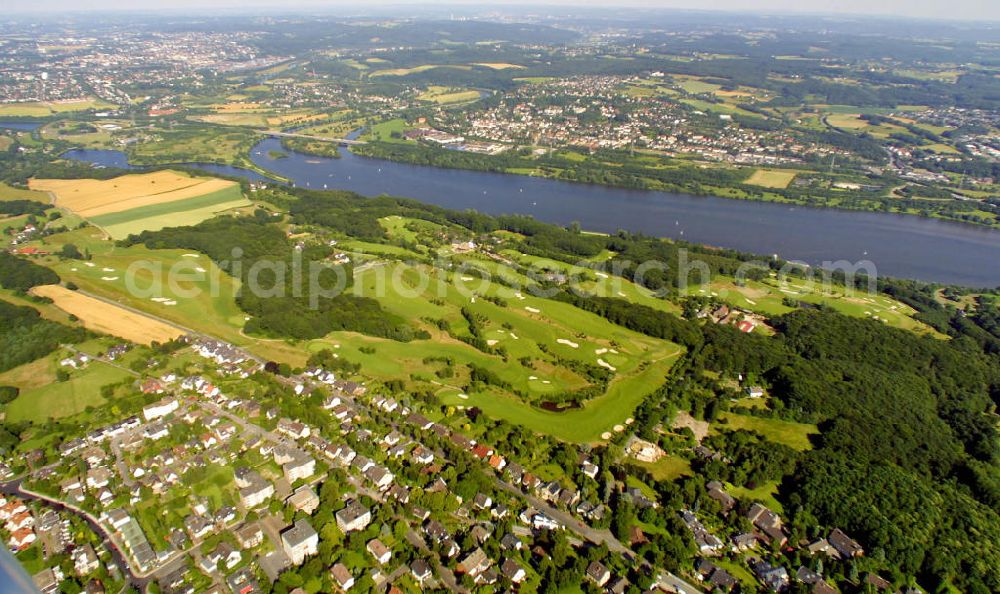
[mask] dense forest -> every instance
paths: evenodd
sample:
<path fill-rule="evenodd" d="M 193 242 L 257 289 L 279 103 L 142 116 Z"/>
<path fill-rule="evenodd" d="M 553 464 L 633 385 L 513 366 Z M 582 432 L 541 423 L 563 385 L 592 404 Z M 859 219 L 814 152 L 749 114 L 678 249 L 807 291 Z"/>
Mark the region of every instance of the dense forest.
<path fill-rule="evenodd" d="M 48 354 L 59 348 L 61 344 L 82 342 L 90 335 L 83 328 L 73 328 L 41 318 L 40 313 L 33 308 L 14 305 L 0 299 L 0 372 L 4 371 L 35 360 Z"/>
<path fill-rule="evenodd" d="M 671 410 L 686 409 L 708 418 L 729 407 L 730 392 L 712 377 L 745 374 L 768 382 L 774 400 L 770 410 L 754 413 L 817 424 L 820 430 L 812 450 L 798 456 L 781 446 L 738 433 L 724 433 L 705 442 L 727 455 L 727 463 L 711 461 L 699 465 L 709 476 L 751 486 L 784 477 L 778 494 L 795 525 L 839 527 L 859 537 L 873 558 L 882 560 L 897 582 L 914 574 L 925 584 L 951 584 L 966 592 L 995 592 L 1000 586 L 995 567 L 1000 566 L 1000 450 L 996 425 L 997 398 L 1000 393 L 1000 357 L 985 353 L 976 341 L 961 337 L 948 341 L 919 336 L 869 320 L 850 318 L 822 309 L 803 309 L 773 319 L 776 337 L 746 335 L 728 327 L 702 326 L 704 345 L 691 351 L 659 398 L 650 398 L 636 414 L 641 431 L 667 420 Z"/>
<path fill-rule="evenodd" d="M 60 279 L 56 273 L 49 269 L 24 259 L 19 258 L 5 251 L 0 251 L 0 287 L 20 292 L 24 292 L 35 286 L 58 283 Z"/>

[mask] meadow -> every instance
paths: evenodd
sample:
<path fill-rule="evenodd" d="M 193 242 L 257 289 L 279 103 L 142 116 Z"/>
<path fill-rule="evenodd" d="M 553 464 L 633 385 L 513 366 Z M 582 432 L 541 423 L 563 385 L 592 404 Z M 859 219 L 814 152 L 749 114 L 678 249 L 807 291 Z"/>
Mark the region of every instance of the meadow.
<path fill-rule="evenodd" d="M 819 434 L 818 428 L 814 425 L 776 419 L 746 415 L 732 412 L 721 413 L 718 422 L 712 425 L 710 432 L 717 432 L 721 426 L 728 430 L 744 430 L 758 432 L 770 441 L 783 444 L 800 451 L 812 449 L 810 436 Z"/>
<path fill-rule="evenodd" d="M 435 103 L 440 105 L 466 102 L 473 101 L 479 98 L 479 92 L 472 90 L 438 86 L 429 87 L 417 97 L 420 100 Z"/>
<path fill-rule="evenodd" d="M 760 186 L 768 188 L 787 188 L 798 172 L 792 171 L 758 169 L 744 182 L 747 184 Z"/>
<path fill-rule="evenodd" d="M 72 416 L 85 411 L 89 407 L 105 404 L 100 388 L 105 385 L 118 382 L 132 376 L 129 372 L 100 361 L 93 361 L 86 368 L 79 370 L 69 370 L 70 376 L 67 381 L 56 381 L 55 373 L 59 366 L 58 361 L 68 353 L 63 352 L 49 357 L 43 358 L 0 375 L 0 384 L 15 385 L 22 389 L 20 395 L 5 408 L 7 422 L 31 421 L 41 423 L 48 419 Z M 25 381 L 29 376 L 35 379 Z"/>

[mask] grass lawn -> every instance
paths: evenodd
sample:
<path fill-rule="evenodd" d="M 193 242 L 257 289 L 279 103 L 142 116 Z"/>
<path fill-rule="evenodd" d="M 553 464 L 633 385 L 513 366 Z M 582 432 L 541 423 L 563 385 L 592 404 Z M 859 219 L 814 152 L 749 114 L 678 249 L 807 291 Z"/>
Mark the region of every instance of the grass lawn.
<path fill-rule="evenodd" d="M 778 487 L 778 481 L 770 481 L 753 489 L 749 489 L 745 487 L 727 486 L 726 490 L 732 496 L 753 501 L 759 501 L 779 514 L 783 513 L 783 506 L 775 497 Z"/>
<path fill-rule="evenodd" d="M 640 462 L 636 461 L 630 462 L 636 465 L 649 470 L 654 478 L 659 481 L 671 481 L 683 476 L 691 476 L 692 473 L 689 461 L 678 456 L 667 455 L 654 462 Z"/>
<path fill-rule="evenodd" d="M 816 425 L 799 423 L 788 421 L 744 415 L 728 412 L 720 414 L 720 421 L 712 426 L 712 431 L 717 431 L 721 427 L 734 430 L 739 429 L 755 431 L 761 434 L 769 440 L 787 445 L 799 451 L 804 451 L 813 448 L 808 436 L 819 433 Z"/>
<path fill-rule="evenodd" d="M 401 135 L 407 127 L 406 121 L 398 118 L 378 123 L 373 125 L 367 135 L 370 139 L 385 142 L 404 142 L 404 138 L 394 138 L 392 135 L 394 132 Z"/>
<path fill-rule="evenodd" d="M 43 422 L 51 417 L 56 418 L 74 415 L 83 411 L 89 406 L 98 406 L 106 402 L 100 393 L 100 388 L 105 385 L 118 382 L 131 376 L 128 372 L 96 360 L 85 369 L 71 372 L 71 378 L 65 382 L 55 382 L 22 391 L 18 397 L 6 407 L 7 421 L 14 422 L 25 420 Z M 55 358 L 47 358 L 42 360 L 48 365 L 54 376 L 54 369 L 58 364 Z"/>
<path fill-rule="evenodd" d="M 734 577 L 742 584 L 752 589 L 756 589 L 757 582 L 745 565 L 730 560 L 723 557 L 719 558 L 713 558 L 713 563 L 729 572 Z"/>
<path fill-rule="evenodd" d="M 744 183 L 770 188 L 787 188 L 798 172 L 792 171 L 757 169 Z"/>

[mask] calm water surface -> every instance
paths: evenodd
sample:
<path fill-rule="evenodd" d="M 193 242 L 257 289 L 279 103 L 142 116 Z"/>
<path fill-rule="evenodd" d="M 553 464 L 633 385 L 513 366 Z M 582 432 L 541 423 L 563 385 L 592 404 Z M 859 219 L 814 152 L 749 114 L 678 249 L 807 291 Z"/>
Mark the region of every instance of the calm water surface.
<path fill-rule="evenodd" d="M 417 166 L 359 157 L 342 148 L 340 159 L 313 157 L 285 151 L 277 139 L 266 139 L 250 151 L 254 163 L 293 181 L 297 186 L 315 189 L 347 189 L 366 195 L 388 194 L 408 197 L 450 208 L 471 209 L 493 214 L 515 213 L 531 215 L 543 221 L 564 225 L 576 220 L 584 229 L 611 232 L 621 229 L 802 261 L 817 265 L 838 260 L 871 261 L 882 275 L 980 287 L 1000 287 L 1000 231 L 963 224 L 895 214 L 840 211 L 663 192 L 631 190 L 512 175 Z M 115 151 L 72 151 L 65 156 L 108 166 L 128 165 L 122 153 Z M 192 164 L 218 173 L 264 179 L 256 172 L 225 166 Z M 270 159 L 268 151 L 286 152 L 288 158 Z"/>

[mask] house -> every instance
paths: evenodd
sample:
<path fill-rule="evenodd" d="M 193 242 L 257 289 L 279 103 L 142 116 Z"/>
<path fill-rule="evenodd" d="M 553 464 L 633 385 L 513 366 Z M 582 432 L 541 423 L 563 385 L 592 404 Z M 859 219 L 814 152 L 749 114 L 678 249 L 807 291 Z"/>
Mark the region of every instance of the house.
<path fill-rule="evenodd" d="M 286 503 L 291 506 L 296 510 L 311 515 L 319 505 L 320 501 L 318 496 L 310 486 L 304 485 L 298 489 L 290 496 L 286 499 Z"/>
<path fill-rule="evenodd" d="M 512 533 L 507 533 L 500 539 L 500 544 L 503 549 L 507 551 L 520 551 L 523 547 L 523 543 L 517 536 Z"/>
<path fill-rule="evenodd" d="M 784 533 L 782 526 L 782 521 L 779 515 L 759 503 L 754 503 L 747 513 L 747 517 L 756 528 L 762 532 L 764 540 L 769 544 L 776 543 L 779 545 L 783 545 L 787 542 L 787 538 Z"/>
<path fill-rule="evenodd" d="M 304 519 L 300 519 L 290 528 L 281 533 L 281 539 L 282 549 L 294 565 L 300 565 L 306 557 L 317 554 L 318 535 L 309 522 Z"/>
<path fill-rule="evenodd" d="M 366 478 L 374 484 L 379 491 L 383 491 L 391 485 L 394 479 L 394 476 L 387 468 L 379 466 L 372 466 L 364 472 Z"/>
<path fill-rule="evenodd" d="M 695 566 L 698 579 L 713 587 L 722 591 L 728 591 L 735 587 L 738 582 L 732 575 L 708 559 L 701 558 L 696 561 Z"/>
<path fill-rule="evenodd" d="M 358 500 L 354 500 L 335 514 L 338 526 L 341 530 L 346 533 L 351 531 L 364 529 L 371 520 L 371 511 Z"/>
<path fill-rule="evenodd" d="M 346 591 L 350 589 L 354 584 L 355 580 L 354 578 L 346 566 L 342 563 L 337 563 L 330 569 L 331 576 L 341 590 Z"/>
<path fill-rule="evenodd" d="M 410 565 L 410 571 L 412 575 L 418 582 L 421 586 L 427 580 L 431 579 L 432 573 L 430 565 L 423 559 L 415 559 Z"/>
<path fill-rule="evenodd" d="M 8 545 L 10 549 L 17 551 L 21 551 L 30 547 L 33 542 L 38 538 L 32 529 L 25 527 L 12 532 L 8 540 Z"/>
<path fill-rule="evenodd" d="M 526 573 L 522 566 L 512 559 L 509 558 L 504 560 L 500 567 L 500 573 L 514 584 L 519 584 L 526 578 Z"/>
<path fill-rule="evenodd" d="M 725 492 L 721 482 L 717 481 L 710 481 L 706 486 L 708 496 L 719 503 L 721 505 L 723 512 L 729 512 L 736 506 L 736 500 L 732 496 Z"/>
<path fill-rule="evenodd" d="M 430 520 L 424 525 L 423 530 L 426 536 L 435 542 L 440 542 L 446 538 L 450 538 L 450 534 L 442 524 L 436 520 Z"/>
<path fill-rule="evenodd" d="M 366 548 L 368 551 L 381 566 L 388 563 L 391 558 L 392 554 L 391 550 L 380 540 L 378 538 L 374 538 L 366 543 Z"/>
<path fill-rule="evenodd" d="M 313 475 L 315 471 L 315 461 L 312 457 L 305 454 L 299 454 L 295 459 L 283 465 L 283 471 L 286 479 L 289 483 L 293 483 L 298 480 L 305 479 Z"/>
<path fill-rule="evenodd" d="M 214 552 L 216 557 L 224 563 L 227 569 L 231 569 L 238 565 L 242 559 L 242 554 L 226 541 L 218 545 Z"/>
<path fill-rule="evenodd" d="M 142 382 L 139 389 L 145 394 L 162 394 L 166 391 L 164 385 L 158 379 L 149 378 Z"/>
<path fill-rule="evenodd" d="M 477 493 L 474 498 L 473 501 L 474 506 L 482 510 L 489 509 L 492 505 L 492 499 L 487 495 L 483 493 Z"/>
<path fill-rule="evenodd" d="M 433 453 L 427 448 L 421 445 L 420 445 L 413 449 L 412 456 L 415 462 L 422 465 L 430 464 L 434 459 Z"/>
<path fill-rule="evenodd" d="M 561 528 L 561 525 L 555 520 L 542 513 L 537 513 L 532 518 L 532 526 L 537 530 L 555 530 Z"/>
<path fill-rule="evenodd" d="M 595 479 L 599 472 L 599 466 L 595 465 L 589 460 L 585 460 L 581 465 L 581 472 L 586 476 L 592 479 Z"/>
<path fill-rule="evenodd" d="M 765 392 L 763 388 L 759 386 L 750 386 L 745 389 L 746 395 L 750 398 L 754 398 L 754 399 L 763 397 Z"/>
<path fill-rule="evenodd" d="M 166 398 L 146 406 L 143 409 L 143 414 L 146 421 L 150 421 L 164 417 L 175 411 L 179 408 L 179 402 L 174 398 Z"/>
<path fill-rule="evenodd" d="M 234 533 L 237 542 L 243 550 L 253 549 L 263 543 L 263 533 L 259 524 L 255 522 L 244 525 Z"/>
<path fill-rule="evenodd" d="M 755 547 L 758 541 L 755 535 L 750 532 L 745 532 L 734 535 L 731 539 L 732 547 L 734 551 L 741 552 L 748 550 Z"/>
<path fill-rule="evenodd" d="M 65 577 L 59 567 L 45 569 L 38 573 L 32 576 L 35 587 L 40 594 L 54 594 L 59 592 L 59 585 Z"/>
<path fill-rule="evenodd" d="M 864 551 L 861 545 L 856 541 L 847 536 L 841 529 L 835 527 L 831 532 L 827 539 L 832 547 L 836 550 L 841 559 L 848 559 L 863 556 Z"/>
<path fill-rule="evenodd" d="M 32 528 L 35 524 L 35 520 L 31 513 L 27 511 L 23 511 L 8 518 L 5 524 L 6 530 L 12 533 L 25 528 Z"/>
<path fill-rule="evenodd" d="M 611 578 L 610 572 L 603 564 L 598 561 L 593 561 L 588 566 L 585 573 L 586 573 L 587 578 L 594 582 L 599 587 L 603 587 Z"/>
<path fill-rule="evenodd" d="M 274 486 L 268 481 L 255 472 L 251 471 L 246 476 L 244 480 L 247 486 L 239 489 L 242 506 L 246 509 L 252 509 L 258 507 L 274 495 Z"/>
<path fill-rule="evenodd" d="M 104 467 L 98 467 L 88 471 L 86 481 L 87 487 L 91 490 L 95 490 L 103 488 L 107 486 L 114 474 L 108 469 Z"/>
<path fill-rule="evenodd" d="M 474 578 L 475 578 L 490 568 L 492 562 L 483 550 L 478 547 L 458 563 L 458 568 L 460 572 L 465 573 Z"/>
<path fill-rule="evenodd" d="M 184 519 L 183 523 L 192 540 L 204 538 L 213 532 L 215 527 L 208 519 L 202 516 L 194 515 L 190 515 Z"/>
<path fill-rule="evenodd" d="M 776 592 L 782 591 L 788 587 L 790 583 L 790 579 L 787 570 L 783 567 L 776 567 L 767 562 L 762 560 L 752 559 L 749 564 L 755 574 L 771 591 Z"/>
<path fill-rule="evenodd" d="M 226 577 L 226 582 L 233 594 L 252 594 L 259 591 L 257 581 L 251 568 L 246 567 Z"/>
<path fill-rule="evenodd" d="M 309 427 L 300 422 L 285 418 L 281 418 L 276 427 L 276 431 L 296 440 L 308 438 L 311 432 Z"/>

